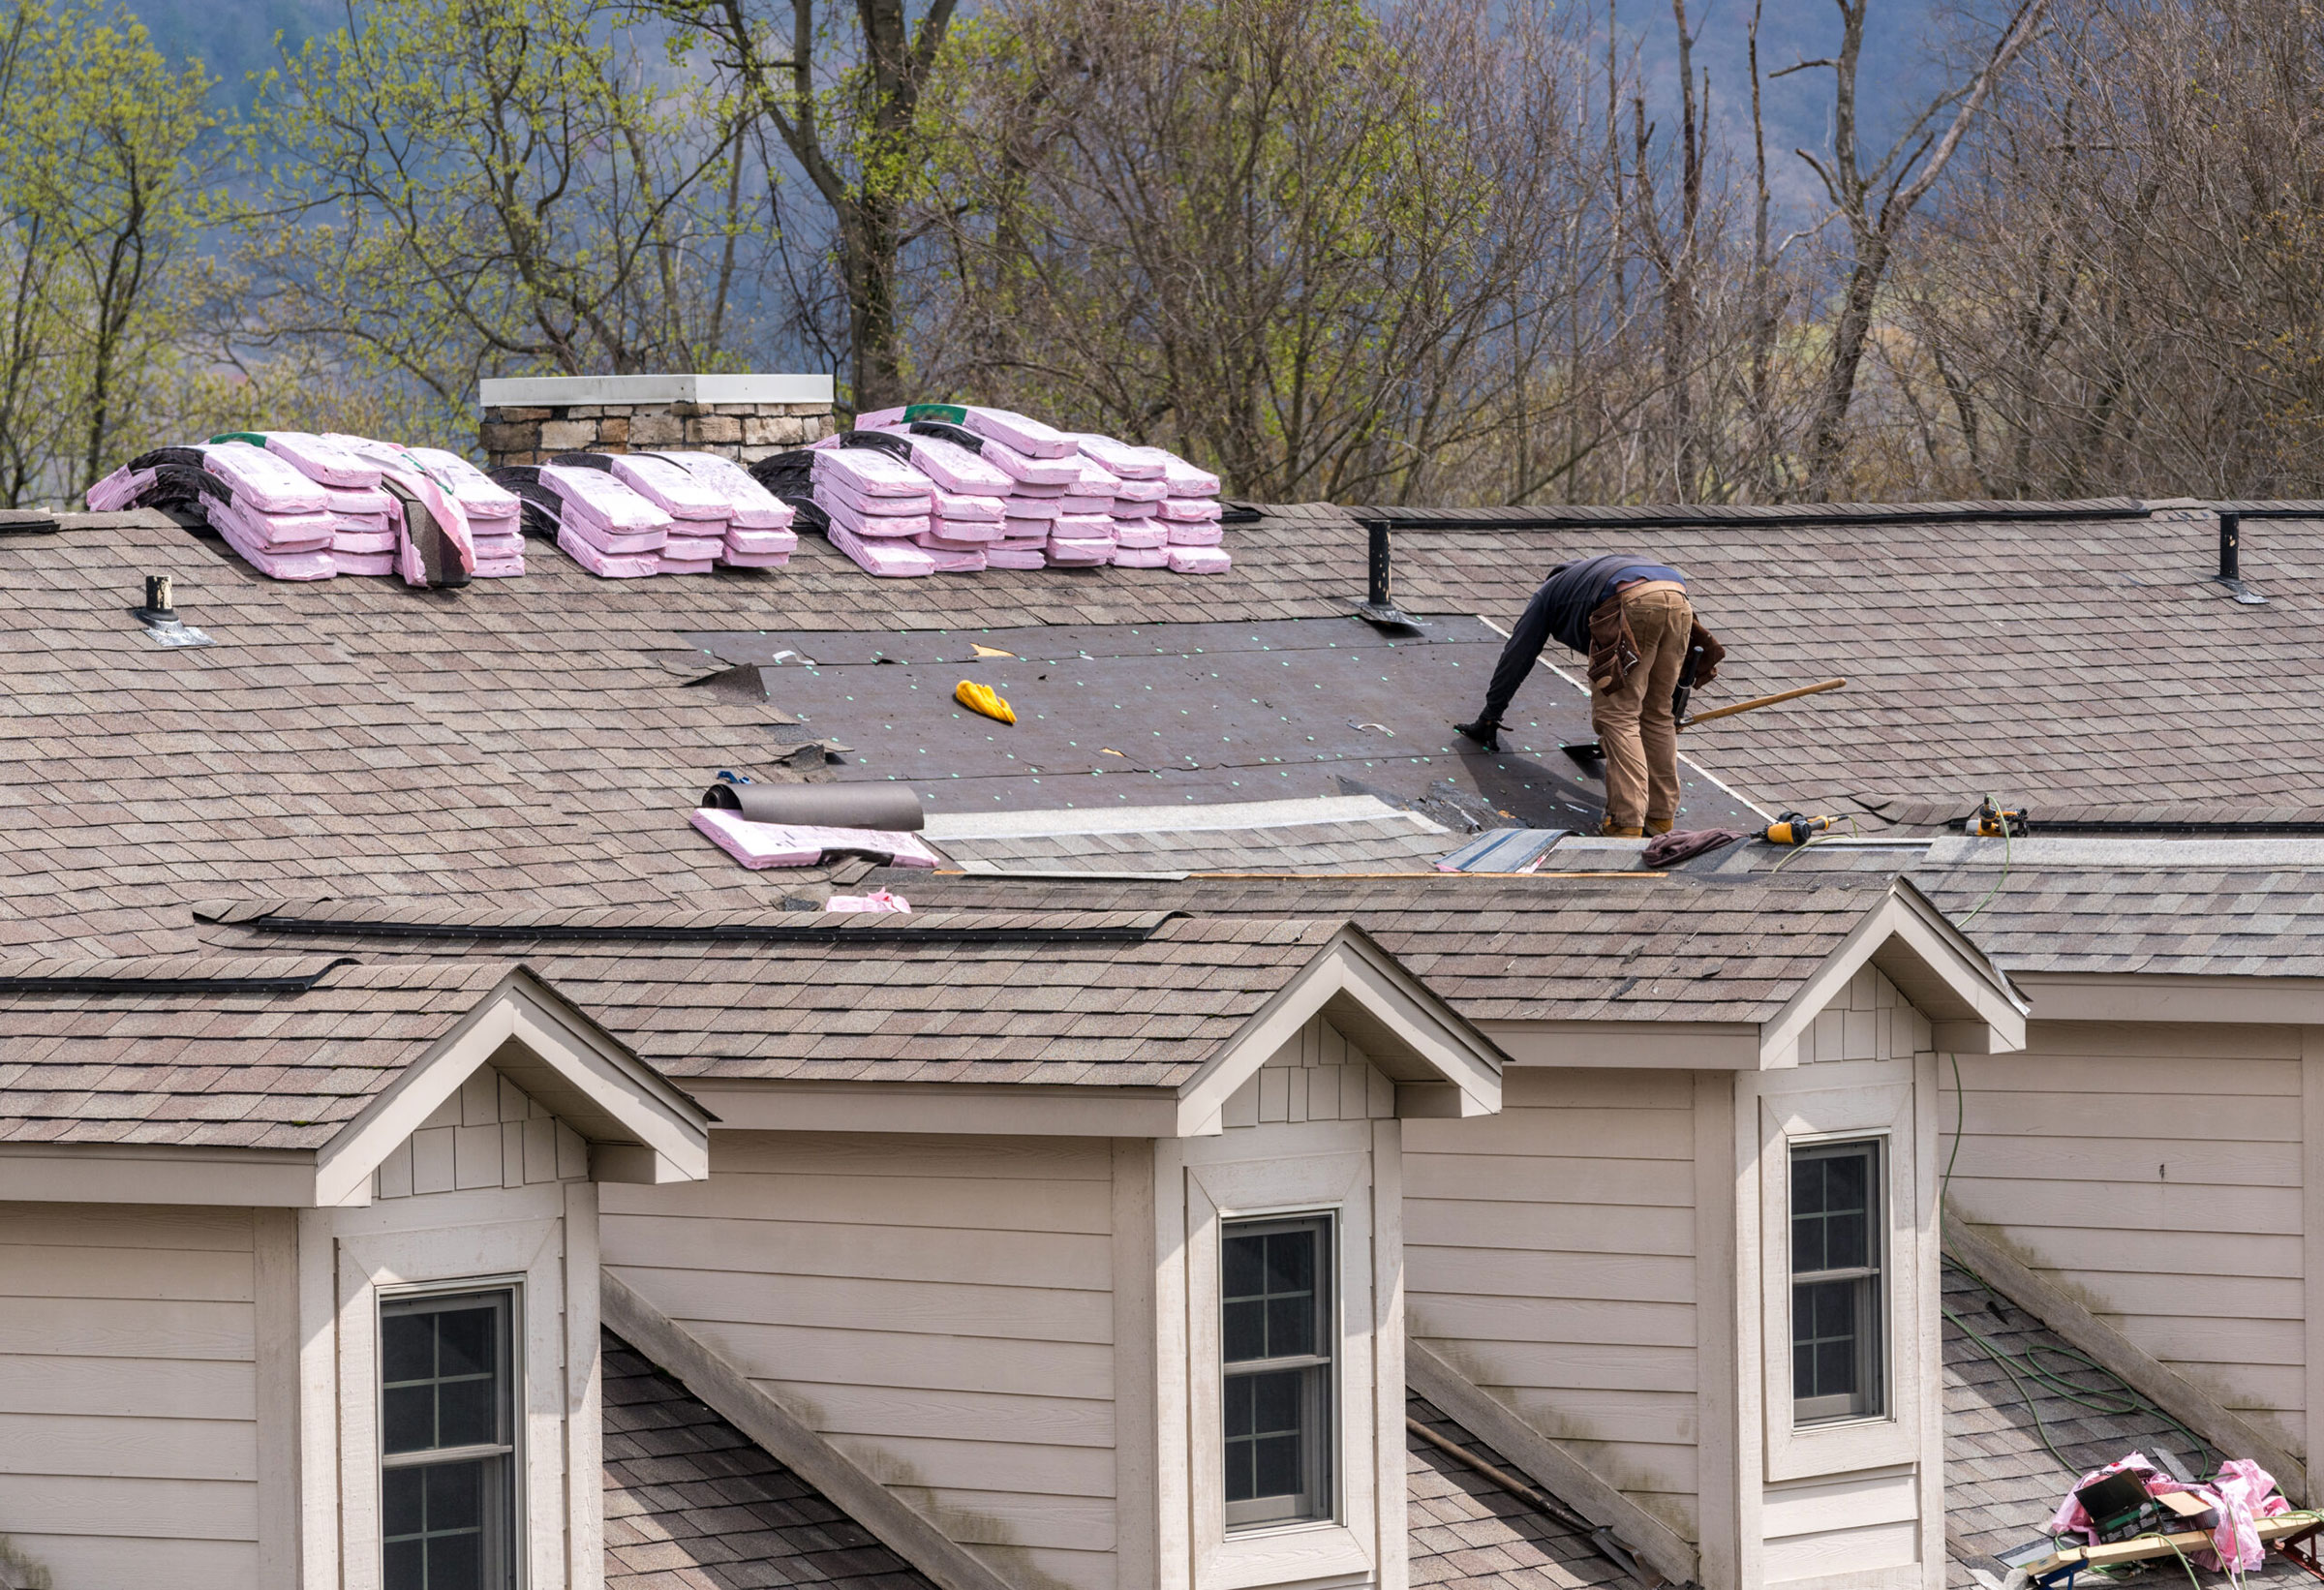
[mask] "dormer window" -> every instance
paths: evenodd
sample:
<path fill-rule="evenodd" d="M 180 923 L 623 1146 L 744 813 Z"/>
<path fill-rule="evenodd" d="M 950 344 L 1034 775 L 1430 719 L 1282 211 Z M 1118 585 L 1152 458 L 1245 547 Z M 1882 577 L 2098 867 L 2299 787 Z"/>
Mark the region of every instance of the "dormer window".
<path fill-rule="evenodd" d="M 1221 1234 L 1225 1507 L 1229 1529 L 1331 1518 L 1333 1512 L 1331 1458 L 1334 1442 L 1333 1349 L 1336 1328 L 1332 1298 L 1331 1219 L 1315 1217 L 1230 1222 Z"/>
<path fill-rule="evenodd" d="M 384 1300 L 381 1309 L 382 1539 L 384 1590 L 514 1590 L 518 1526 L 514 1436 L 512 1341 L 513 1291 L 496 1290 Z"/>

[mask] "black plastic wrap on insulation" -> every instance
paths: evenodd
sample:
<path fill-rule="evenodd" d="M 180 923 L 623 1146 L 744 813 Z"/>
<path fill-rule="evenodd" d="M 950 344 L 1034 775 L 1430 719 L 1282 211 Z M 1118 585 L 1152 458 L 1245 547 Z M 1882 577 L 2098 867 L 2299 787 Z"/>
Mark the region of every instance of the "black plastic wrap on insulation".
<path fill-rule="evenodd" d="M 749 474 L 773 495 L 795 505 L 811 500 L 811 471 L 816 449 L 797 448 L 772 455 L 749 465 Z M 815 528 L 824 528 L 821 522 Z"/>
<path fill-rule="evenodd" d="M 559 531 L 561 503 L 556 493 L 540 480 L 538 466 L 500 466 L 488 472 L 493 480 L 513 492 L 520 500 L 520 524 L 524 535 L 542 539 L 554 539 Z"/>

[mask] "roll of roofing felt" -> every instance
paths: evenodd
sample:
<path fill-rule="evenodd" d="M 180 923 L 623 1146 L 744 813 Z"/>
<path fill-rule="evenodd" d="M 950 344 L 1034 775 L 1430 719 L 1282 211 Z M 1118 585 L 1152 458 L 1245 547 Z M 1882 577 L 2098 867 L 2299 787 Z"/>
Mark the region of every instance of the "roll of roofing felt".
<path fill-rule="evenodd" d="M 902 784 L 775 783 L 733 784 L 721 781 L 707 788 L 699 805 L 705 808 L 739 811 L 746 820 L 800 826 L 843 827 L 896 831 L 919 831 L 925 824 L 919 796 Z"/>

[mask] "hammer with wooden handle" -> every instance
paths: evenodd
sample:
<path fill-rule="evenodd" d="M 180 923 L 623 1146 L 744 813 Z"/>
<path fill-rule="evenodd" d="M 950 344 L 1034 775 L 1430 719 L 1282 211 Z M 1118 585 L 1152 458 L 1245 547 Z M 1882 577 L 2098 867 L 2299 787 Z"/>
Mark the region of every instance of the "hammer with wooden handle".
<path fill-rule="evenodd" d="M 1745 700 L 1678 719 L 1677 726 L 1681 728 L 1839 688 L 1846 685 L 1845 678 L 1834 678 L 1814 684 Z M 1562 746 L 1561 749 L 1577 762 L 1586 763 L 1603 760 L 1602 743 L 1595 741 Z"/>

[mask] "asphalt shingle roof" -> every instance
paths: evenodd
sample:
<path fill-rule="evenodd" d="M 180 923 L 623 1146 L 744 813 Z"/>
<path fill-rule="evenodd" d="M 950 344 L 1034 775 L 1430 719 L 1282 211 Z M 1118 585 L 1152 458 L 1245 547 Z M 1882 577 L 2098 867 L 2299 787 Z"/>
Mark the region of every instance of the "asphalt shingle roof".
<path fill-rule="evenodd" d="M 605 1590 L 778 1590 L 812 1586 L 819 1590 L 933 1590 L 933 1583 L 835 1505 L 608 1330 L 602 1333 Z"/>
<path fill-rule="evenodd" d="M 415 1058 L 447 1033 L 511 969 L 505 961 L 333 965 L 305 993 L 200 994 L 118 993 L 68 994 L 0 992 L 0 1141 L 311 1149 L 327 1142 Z M 230 976 L 248 975 L 252 957 L 235 963 L 197 960 L 170 974 L 215 969 Z M 94 969 L 88 963 L 44 963 L 31 970 Z M 128 972 L 153 969 L 152 963 L 131 963 Z"/>
<path fill-rule="evenodd" d="M 2075 1363 L 2064 1343 L 2028 1313 L 1948 1259 L 1942 1272 L 1945 1527 L 1949 1590 L 1974 1590 L 1973 1568 L 2000 1579 L 2007 1574 L 1996 1555 L 2041 1540 L 2058 1504 L 2080 1476 L 2137 1451 L 2154 1459 L 2158 1444 L 2199 1474 L 2217 1460 L 2156 1412 L 2130 1408 L 2134 1400 L 2105 1375 Z M 2263 1583 L 2309 1583 L 2301 1572 L 2274 1553 L 2247 1578 Z M 2077 1400 L 2031 1376 L 2025 1355 L 2040 1366 L 2086 1390 Z M 2011 1361 L 2006 1368 L 1971 1338 L 1972 1331 Z M 2166 1560 L 2160 1570 L 2176 1577 L 2180 1565 Z"/>
<path fill-rule="evenodd" d="M 1581 1590 L 1585 1587 L 1631 1584 L 1630 1576 L 1593 1549 L 1586 1540 L 1534 1509 L 1492 1481 L 1407 1430 L 1407 1520 L 1410 1583 L 1416 1590 Z M 1513 1464 L 1421 1396 L 1410 1395 L 1407 1416 L 1505 1472 L 1516 1473 Z"/>

